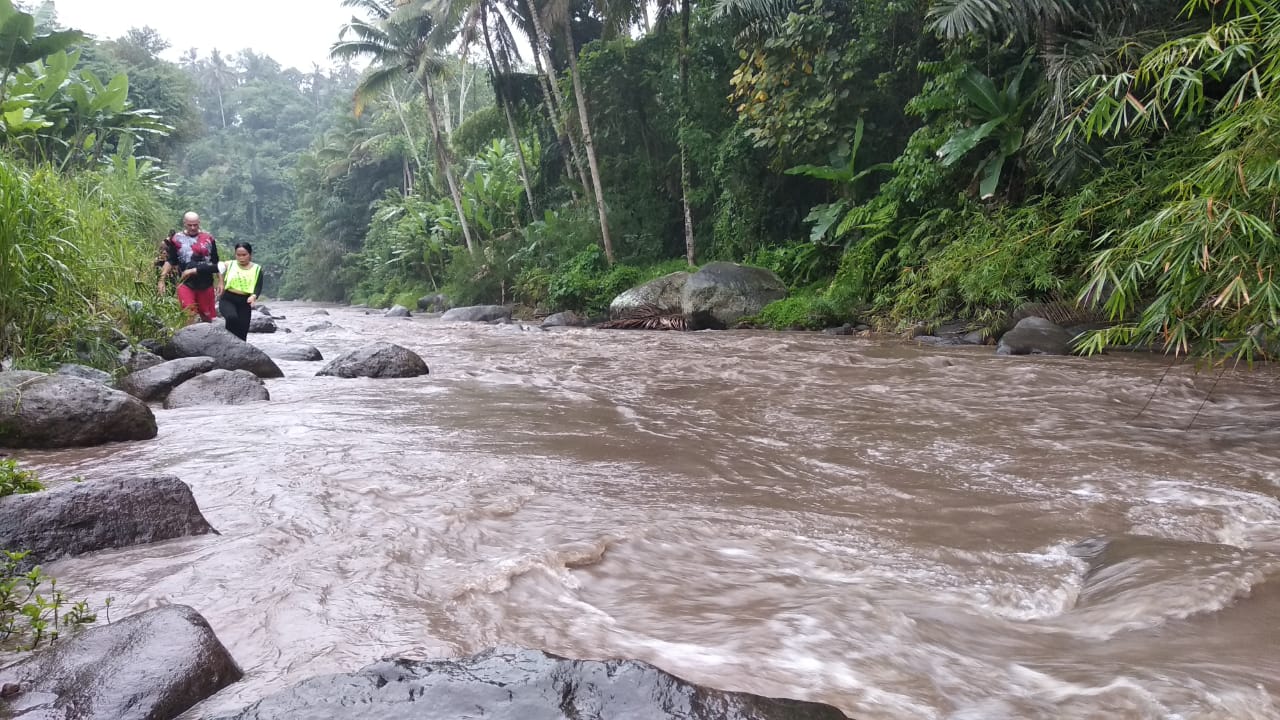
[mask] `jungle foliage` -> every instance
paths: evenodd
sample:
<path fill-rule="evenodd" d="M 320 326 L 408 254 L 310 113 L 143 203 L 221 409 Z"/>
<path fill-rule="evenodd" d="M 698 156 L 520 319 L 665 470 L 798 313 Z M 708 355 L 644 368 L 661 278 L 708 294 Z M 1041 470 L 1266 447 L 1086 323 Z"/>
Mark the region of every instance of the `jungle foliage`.
<path fill-rule="evenodd" d="M 103 185 L 149 210 L 123 221 L 132 243 L 146 245 L 162 236 L 158 213 L 196 208 L 223 243 L 252 240 L 274 295 L 386 305 L 443 290 L 455 303 L 514 302 L 534 313 L 571 309 L 599 315 L 617 289 L 691 262 L 730 260 L 770 267 L 793 288 L 793 297 L 755 319 L 774 327 L 815 327 L 859 320 L 890 329 L 958 320 L 992 330 L 1023 303 L 1051 300 L 1094 306 L 1112 322 L 1087 348 L 1153 343 L 1179 355 L 1250 360 L 1273 355 L 1280 344 L 1280 290 L 1276 289 L 1275 125 L 1280 13 L 1275 0 L 1000 0 L 725 0 L 626 4 L 585 0 L 348 0 L 353 20 L 334 41 L 334 59 L 363 58 L 369 67 L 283 68 L 263 54 L 191 50 L 176 63 L 161 59 L 167 44 L 147 27 L 97 42 L 36 13 L 14 21 L 0 92 L 4 167 L 22 201 L 55 207 L 53 177 L 70 177 L 59 202 Z M 3 338 L 10 355 L 48 332 L 10 303 Z M 66 282 L 55 242 L 32 275 L 44 298 Z M 43 237 L 65 239 L 72 229 L 27 218 Z M 0 12 L 25 15 L 3 0 Z"/>

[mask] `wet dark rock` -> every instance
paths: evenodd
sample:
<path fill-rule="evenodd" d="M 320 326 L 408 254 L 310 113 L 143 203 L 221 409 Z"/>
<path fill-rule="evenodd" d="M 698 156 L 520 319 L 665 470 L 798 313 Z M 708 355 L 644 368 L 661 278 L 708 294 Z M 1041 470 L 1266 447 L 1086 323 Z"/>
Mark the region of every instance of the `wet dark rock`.
<path fill-rule="evenodd" d="M 272 358 L 277 360 L 298 361 L 317 361 L 324 360 L 321 352 L 313 346 L 305 343 L 297 342 L 278 344 L 263 344 L 258 346 Z"/>
<path fill-rule="evenodd" d="M 682 291 L 691 274 L 685 271 L 679 271 L 658 278 L 623 292 L 612 301 L 609 308 L 610 319 L 619 319 L 644 311 L 654 315 L 674 315 L 683 313 L 681 298 Z"/>
<path fill-rule="evenodd" d="M 245 370 L 233 370 L 214 369 L 204 374 L 195 376 L 173 389 L 164 402 L 165 409 L 209 405 L 236 405 L 269 400 L 269 394 L 262 380 L 252 373 Z"/>
<path fill-rule="evenodd" d="M 855 329 L 853 325 L 846 323 L 840 326 L 825 328 L 822 332 L 828 335 L 844 336 L 855 335 Z"/>
<path fill-rule="evenodd" d="M 143 347 L 139 346 L 132 348 L 125 348 L 117 355 L 117 361 L 127 374 L 161 364 L 165 359 Z"/>
<path fill-rule="evenodd" d="M 243 369 L 265 378 L 283 377 L 283 373 L 275 363 L 260 349 L 239 339 L 224 329 L 205 323 L 195 323 L 178 331 L 163 349 L 162 356 L 168 359 L 203 356 L 213 357 L 217 367 L 229 370 Z"/>
<path fill-rule="evenodd" d="M 304 332 L 314 332 L 334 327 L 333 323 L 327 320 L 323 320 L 318 322 L 307 325 L 303 329 Z"/>
<path fill-rule="evenodd" d="M 937 346 L 949 346 L 962 344 L 957 336 L 949 336 L 921 335 L 914 338 L 914 341 L 922 345 Z"/>
<path fill-rule="evenodd" d="M 378 342 L 347 353 L 333 360 L 317 373 L 318 376 L 334 376 L 346 378 L 364 377 L 377 378 L 394 378 L 413 377 L 429 374 L 429 369 L 425 362 L 415 353 L 403 347 L 387 342 Z"/>
<path fill-rule="evenodd" d="M 387 317 L 405 317 L 403 318 L 411 317 L 411 313 L 408 308 L 397 304 L 388 310 L 383 314 Z"/>
<path fill-rule="evenodd" d="M 71 377 L 76 377 L 108 385 L 112 385 L 113 379 L 111 374 L 95 368 L 83 365 L 72 363 L 64 363 L 56 369 L 56 374 Z"/>
<path fill-rule="evenodd" d="M 484 718 L 488 720 L 847 720 L 845 715 L 831 706 L 702 688 L 686 682 L 648 664 L 632 660 L 586 661 L 569 660 L 534 650 L 502 648 L 459 660 L 379 662 L 355 673 L 315 677 L 260 701 L 237 714 L 219 720 L 455 720 L 459 718 Z"/>
<path fill-rule="evenodd" d="M 441 317 L 441 321 L 452 322 L 491 322 L 510 319 L 512 314 L 512 308 L 508 306 L 490 305 L 479 305 L 449 309 Z"/>
<path fill-rule="evenodd" d="M 589 323 L 589 319 L 572 311 L 567 311 L 552 314 L 546 317 L 541 323 L 541 327 L 586 327 Z"/>
<path fill-rule="evenodd" d="M 785 298 L 788 293 L 786 286 L 773 272 L 767 269 L 726 262 L 713 262 L 704 266 L 688 278 L 681 292 L 681 309 L 690 322 L 690 329 L 722 329 L 730 326 L 741 318 L 757 314 L 771 303 Z"/>
<path fill-rule="evenodd" d="M 274 333 L 278 329 L 274 318 L 268 315 L 261 314 L 255 310 L 251 313 L 250 324 L 248 332 L 253 333 Z"/>
<path fill-rule="evenodd" d="M 253 311 L 262 315 L 266 317 L 274 317 L 278 319 L 283 319 L 273 315 L 269 308 L 267 306 L 259 304 L 255 304 L 253 307 Z"/>
<path fill-rule="evenodd" d="M 0 372 L 0 447 L 53 448 L 95 446 L 107 442 L 148 439 L 156 437 L 157 427 L 153 413 L 144 402 L 128 394 L 91 380 L 25 371 Z"/>
<path fill-rule="evenodd" d="M 1001 336 L 997 349 L 996 355 L 1070 355 L 1070 345 L 1074 335 L 1067 330 L 1046 319 L 1038 317 L 1028 317 L 1019 321 L 1013 329 Z"/>
<path fill-rule="evenodd" d="M 215 365 L 213 358 L 201 356 L 181 358 L 169 361 L 127 375 L 120 380 L 120 389 L 144 401 L 161 401 L 177 386 L 193 377 L 214 369 Z"/>
<path fill-rule="evenodd" d="M 0 717 L 16 720 L 169 720 L 239 679 L 243 673 L 200 614 L 186 605 L 169 605 L 94 627 L 62 639 L 38 653 L 0 671 L 0 682 L 19 685 L 19 691 L 0 701 Z"/>
<path fill-rule="evenodd" d="M 103 478 L 69 483 L 49 490 L 0 498 L 0 547 L 31 550 L 30 562 L 43 563 L 68 555 L 78 555 L 103 549 L 124 547 L 174 538 L 215 532 L 201 513 L 188 486 L 175 476 Z"/>

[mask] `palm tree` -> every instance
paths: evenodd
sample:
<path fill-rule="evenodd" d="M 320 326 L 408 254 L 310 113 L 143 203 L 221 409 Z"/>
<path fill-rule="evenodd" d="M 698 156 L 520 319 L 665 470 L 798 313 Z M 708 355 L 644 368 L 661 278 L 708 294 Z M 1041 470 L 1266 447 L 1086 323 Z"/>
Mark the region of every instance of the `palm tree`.
<path fill-rule="evenodd" d="M 565 45 L 565 54 L 568 60 L 571 79 L 573 85 L 584 149 L 587 157 L 593 192 L 598 213 L 602 236 L 602 241 L 607 263 L 612 266 L 615 260 L 598 163 L 591 131 L 587 101 L 577 62 L 577 49 L 573 36 L 569 0 L 549 0 L 546 8 L 549 24 L 560 27 Z"/>
<path fill-rule="evenodd" d="M 372 95 L 390 87 L 396 78 L 408 74 L 416 80 L 424 94 L 437 163 L 445 177 L 468 252 L 476 252 L 461 199 L 446 136 L 442 131 L 438 103 L 432 79 L 441 69 L 442 63 L 436 49 L 429 41 L 434 23 L 426 12 L 400 13 L 386 0 L 343 0 L 343 6 L 364 9 L 369 16 L 365 19 L 355 18 L 343 28 L 339 41 L 332 46 L 330 54 L 333 59 L 370 58 L 374 63 L 356 89 L 356 102 L 358 109 Z M 355 39 L 346 39 L 349 33 Z"/>
<path fill-rule="evenodd" d="M 429 2 L 417 0 L 417 4 L 426 7 L 433 15 L 437 29 L 450 36 L 456 28 L 462 43 L 463 55 L 478 36 L 484 46 L 488 60 L 489 73 L 496 100 L 506 119 L 509 137 L 518 157 L 522 184 L 531 210 L 535 205 L 525 153 L 516 127 L 512 110 L 514 99 L 510 90 L 510 79 L 515 73 L 514 66 L 519 58 L 519 52 L 509 26 L 496 0 L 434 0 Z"/>
<path fill-rule="evenodd" d="M 235 81 L 235 70 L 226 62 L 225 58 L 216 47 L 211 53 L 210 59 L 204 66 L 201 81 L 205 88 L 215 94 L 218 102 L 221 126 L 224 130 L 227 126 L 224 95 L 225 90 L 233 85 Z"/>

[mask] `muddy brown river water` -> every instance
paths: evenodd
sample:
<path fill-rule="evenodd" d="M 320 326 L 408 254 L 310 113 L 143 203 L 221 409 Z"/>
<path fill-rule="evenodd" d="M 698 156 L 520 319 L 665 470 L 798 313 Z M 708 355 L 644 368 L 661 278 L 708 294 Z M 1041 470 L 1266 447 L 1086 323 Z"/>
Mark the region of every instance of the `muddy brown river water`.
<path fill-rule="evenodd" d="M 19 453 L 48 480 L 113 473 L 171 473 L 186 481 L 218 534 L 58 561 L 48 568 L 67 592 L 99 606 L 110 596 L 112 617 L 167 603 L 190 604 L 203 614 L 246 671 L 246 679 L 183 715 L 193 719 L 231 710 L 313 674 L 354 670 L 384 656 L 452 657 L 504 642 L 580 658 L 631 657 L 708 686 L 831 703 L 861 720 L 1028 718 L 1280 718 L 1280 381 L 1273 372 L 1200 374 L 1157 357 L 1005 358 L 985 348 L 938 348 L 824 335 L 756 332 L 680 333 L 534 329 L 385 318 L 353 308 L 271 303 L 292 333 L 250 337 L 254 343 L 308 342 L 330 357 L 379 339 L 416 350 L 431 367 L 431 376 L 407 380 L 317 378 L 320 363 L 279 362 L 287 377 L 268 381 L 270 403 L 157 411 L 158 439 L 82 450 Z M 334 327 L 310 333 L 301 329 L 322 318 Z"/>

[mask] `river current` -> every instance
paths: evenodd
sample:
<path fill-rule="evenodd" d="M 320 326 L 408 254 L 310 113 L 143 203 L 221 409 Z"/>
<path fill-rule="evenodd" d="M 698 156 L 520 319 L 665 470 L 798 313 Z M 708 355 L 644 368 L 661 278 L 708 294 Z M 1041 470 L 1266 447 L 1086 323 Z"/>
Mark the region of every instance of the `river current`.
<path fill-rule="evenodd" d="M 1268 371 L 1215 374 L 1150 356 L 996 358 L 990 348 L 930 348 L 907 343 L 798 333 L 598 331 L 387 318 L 355 308 L 272 302 L 282 332 L 249 337 L 255 343 L 306 342 L 331 357 L 381 339 L 420 353 L 432 374 L 417 379 L 355 380 L 314 377 L 322 362 L 279 362 L 286 377 L 267 381 L 271 401 L 248 406 L 156 410 L 160 434 L 152 441 L 15 455 L 50 481 L 77 475 L 174 473 L 191 486 L 204 515 L 221 533 L 57 561 L 47 568 L 67 593 L 118 616 L 179 602 L 199 610 L 247 673 L 245 679 L 183 715 L 194 720 L 232 710 L 314 674 L 356 670 L 382 657 L 453 658 L 500 644 L 524 645 L 575 658 L 634 657 L 709 687 L 826 702 L 861 720 L 1031 718 L 1280 718 L 1280 378 Z M 305 333 L 319 319 L 334 326 Z"/>

